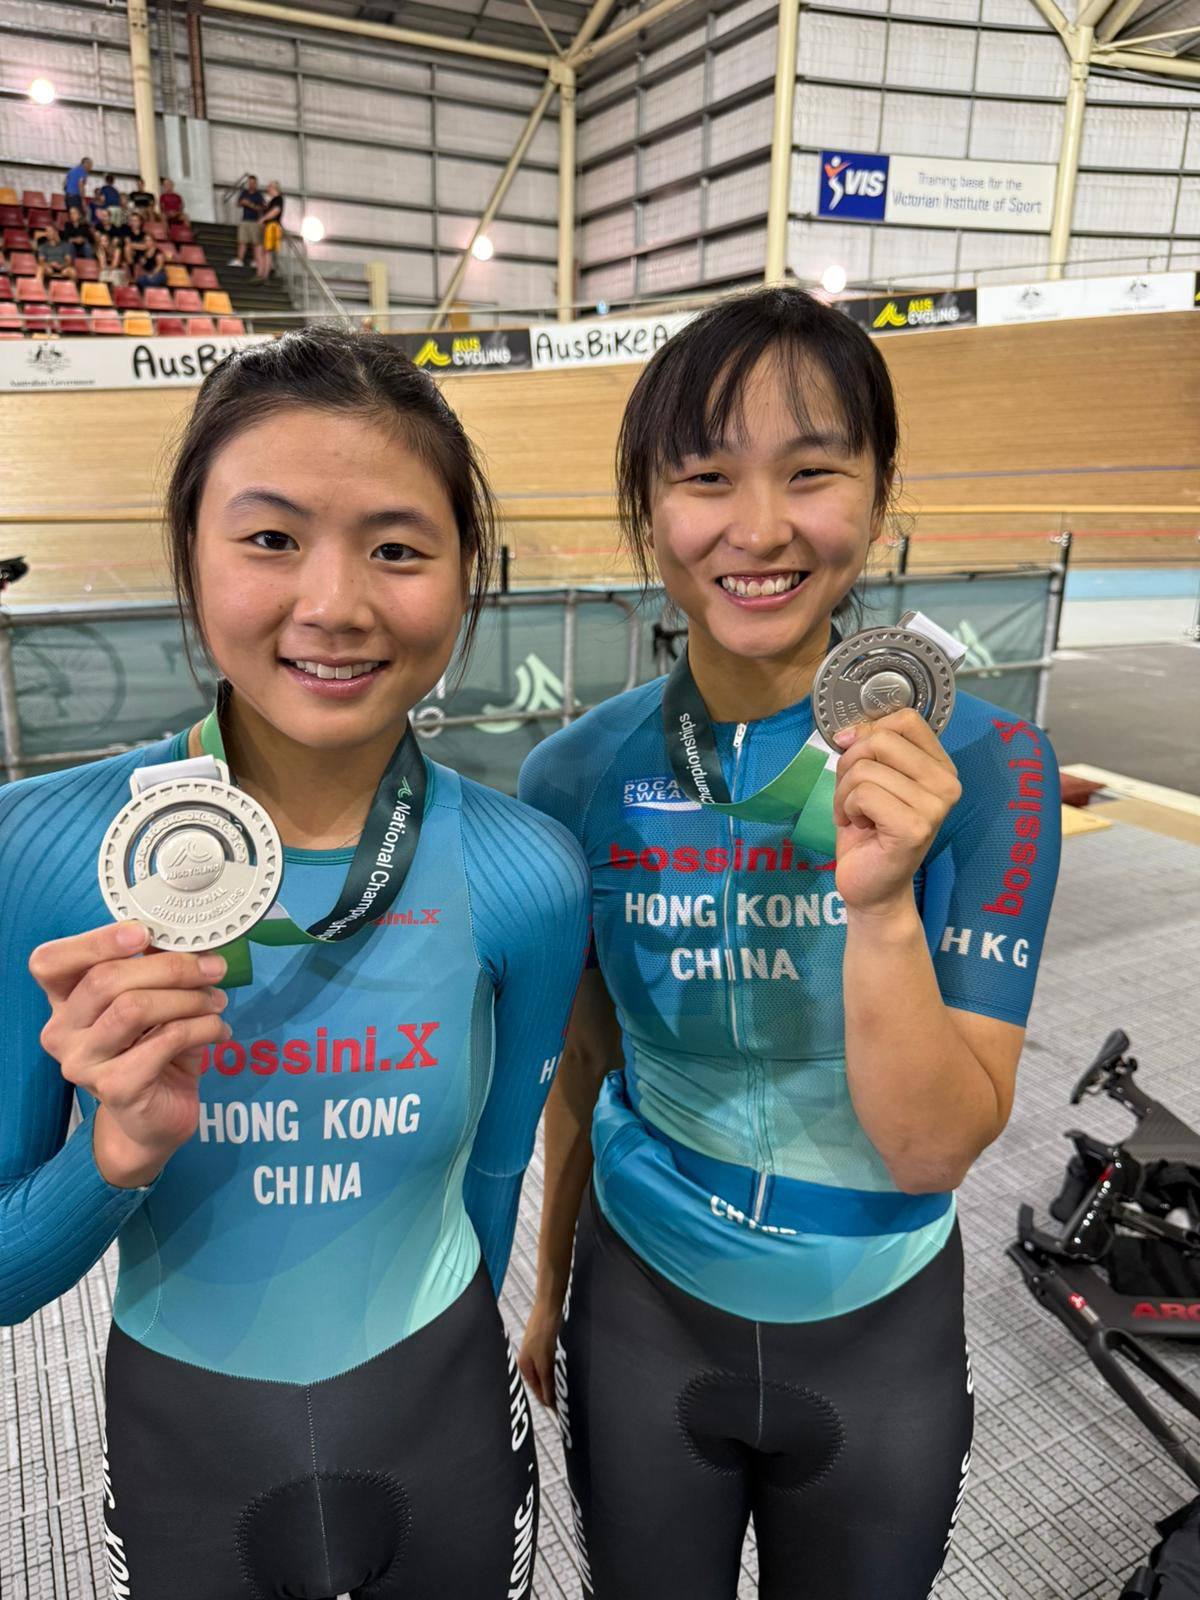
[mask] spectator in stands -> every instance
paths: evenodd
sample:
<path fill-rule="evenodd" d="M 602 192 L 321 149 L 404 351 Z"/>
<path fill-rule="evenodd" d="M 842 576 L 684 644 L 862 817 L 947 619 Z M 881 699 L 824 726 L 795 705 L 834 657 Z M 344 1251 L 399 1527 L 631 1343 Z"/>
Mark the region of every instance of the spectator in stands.
<path fill-rule="evenodd" d="M 164 177 L 162 181 L 162 192 L 159 198 L 159 210 L 163 221 L 170 223 L 187 221 L 182 197 L 175 190 L 172 179 Z"/>
<path fill-rule="evenodd" d="M 81 214 L 86 215 L 87 193 L 87 182 L 93 166 L 91 158 L 85 157 L 66 173 L 64 181 L 64 193 L 68 207 L 73 204 L 79 207 Z"/>
<path fill-rule="evenodd" d="M 51 225 L 46 228 L 44 237 L 37 250 L 38 274 L 44 285 L 49 279 L 75 279 L 74 256 L 70 245 L 60 238 L 57 228 Z"/>
<path fill-rule="evenodd" d="M 131 236 L 131 228 L 124 222 L 113 223 L 111 214 L 102 209 L 97 214 L 97 222 L 94 232 L 97 256 L 100 268 L 100 281 L 123 286 L 127 281 L 125 266 L 125 243 Z"/>
<path fill-rule="evenodd" d="M 134 188 L 129 192 L 128 202 L 134 213 L 141 213 L 144 218 L 156 219 L 157 215 L 154 195 L 145 188 L 142 176 L 138 175 L 135 180 Z"/>
<path fill-rule="evenodd" d="M 128 224 L 129 235 L 124 244 L 124 263 L 128 272 L 130 282 L 141 286 L 141 274 L 162 269 L 162 281 L 165 285 L 165 262 L 160 260 L 156 241 L 147 233 L 143 215 L 135 212 Z M 158 263 L 151 268 L 151 260 Z"/>
<path fill-rule="evenodd" d="M 121 202 L 121 196 L 115 184 L 115 174 L 107 173 L 97 195 L 98 204 L 108 209 L 119 206 Z"/>
<path fill-rule="evenodd" d="M 130 276 L 138 288 L 159 287 L 167 286 L 166 261 L 156 240 L 148 237 L 146 242 L 148 247 L 141 254 L 136 265 L 130 264 Z"/>
<path fill-rule="evenodd" d="M 87 224 L 79 207 L 73 204 L 68 208 L 68 218 L 61 231 L 61 239 L 70 246 L 74 259 L 93 259 L 95 254 L 93 229 Z"/>
<path fill-rule="evenodd" d="M 261 218 L 266 205 L 266 198 L 258 188 L 256 176 L 248 174 L 245 185 L 238 195 L 238 204 L 241 209 L 241 217 L 237 229 L 237 252 L 228 265 L 243 267 L 247 264 L 245 258 L 247 251 L 257 252 L 262 232 Z"/>
<path fill-rule="evenodd" d="M 265 209 L 262 214 L 262 241 L 256 248 L 257 282 L 266 282 L 271 276 L 276 255 L 282 239 L 282 218 L 285 201 L 278 181 L 272 181 L 267 185 Z"/>

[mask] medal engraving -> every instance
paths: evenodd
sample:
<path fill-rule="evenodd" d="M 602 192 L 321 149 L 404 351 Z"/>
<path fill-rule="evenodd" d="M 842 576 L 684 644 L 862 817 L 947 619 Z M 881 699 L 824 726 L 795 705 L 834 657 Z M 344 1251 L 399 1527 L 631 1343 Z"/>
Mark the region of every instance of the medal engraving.
<path fill-rule="evenodd" d="M 267 812 L 244 791 L 213 778 L 187 776 L 158 783 L 131 799 L 107 830 L 99 854 L 99 877 L 102 896 L 115 919 L 140 919 L 150 930 L 153 944 L 159 948 L 199 952 L 220 947 L 245 934 L 269 912 L 281 886 L 283 857 L 279 836 Z"/>
<path fill-rule="evenodd" d="M 813 718 L 825 741 L 832 745 L 834 734 L 857 724 L 874 720 L 911 705 L 939 734 L 949 720 L 955 693 L 953 663 L 936 642 L 904 627 L 876 627 L 861 631 L 838 643 L 818 668 L 812 691 Z"/>

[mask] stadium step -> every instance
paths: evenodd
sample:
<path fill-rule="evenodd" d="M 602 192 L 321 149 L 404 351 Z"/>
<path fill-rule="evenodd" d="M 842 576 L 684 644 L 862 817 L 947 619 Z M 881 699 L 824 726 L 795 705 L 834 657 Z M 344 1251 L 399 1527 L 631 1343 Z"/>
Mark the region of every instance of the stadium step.
<path fill-rule="evenodd" d="M 255 283 L 253 265 L 246 269 L 229 265 L 237 250 L 236 225 L 193 221 L 191 225 L 197 243 L 204 248 L 209 264 L 216 272 L 221 288 L 229 294 L 235 315 L 246 319 L 253 318 L 253 332 L 277 332 L 298 325 L 290 315 L 296 310 L 281 280 L 275 275 L 265 284 Z"/>

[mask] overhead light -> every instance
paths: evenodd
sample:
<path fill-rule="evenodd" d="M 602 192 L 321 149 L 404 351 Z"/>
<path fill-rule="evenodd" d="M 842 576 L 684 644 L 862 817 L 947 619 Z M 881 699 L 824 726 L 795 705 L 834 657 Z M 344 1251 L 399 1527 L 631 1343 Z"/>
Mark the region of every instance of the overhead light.
<path fill-rule="evenodd" d="M 472 254 L 478 261 L 489 261 L 494 255 L 494 245 L 488 236 L 480 234 L 474 241 L 471 248 Z"/>
<path fill-rule="evenodd" d="M 39 105 L 48 105 L 54 102 L 56 98 L 56 91 L 52 82 L 44 77 L 38 77 L 31 83 L 28 92 L 30 98 Z"/>
<path fill-rule="evenodd" d="M 845 268 L 836 264 L 831 264 L 822 272 L 821 283 L 823 288 L 830 294 L 839 294 L 845 289 L 848 279 L 848 275 Z"/>
<path fill-rule="evenodd" d="M 318 243 L 324 239 L 326 231 L 324 224 L 319 218 L 313 215 L 306 215 L 303 219 L 301 225 L 301 237 L 308 243 Z"/>

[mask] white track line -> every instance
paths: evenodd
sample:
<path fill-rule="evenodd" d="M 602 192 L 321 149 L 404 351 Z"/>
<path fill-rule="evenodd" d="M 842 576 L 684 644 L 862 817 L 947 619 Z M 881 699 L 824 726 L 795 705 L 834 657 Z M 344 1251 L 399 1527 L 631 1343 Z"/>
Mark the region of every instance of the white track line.
<path fill-rule="evenodd" d="M 1084 764 L 1073 764 L 1060 769 L 1065 773 L 1100 784 L 1122 797 L 1144 801 L 1200 817 L 1200 796 L 1154 784 Z"/>

